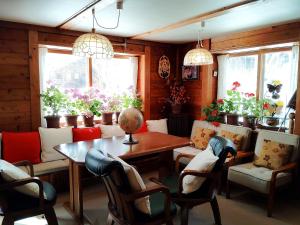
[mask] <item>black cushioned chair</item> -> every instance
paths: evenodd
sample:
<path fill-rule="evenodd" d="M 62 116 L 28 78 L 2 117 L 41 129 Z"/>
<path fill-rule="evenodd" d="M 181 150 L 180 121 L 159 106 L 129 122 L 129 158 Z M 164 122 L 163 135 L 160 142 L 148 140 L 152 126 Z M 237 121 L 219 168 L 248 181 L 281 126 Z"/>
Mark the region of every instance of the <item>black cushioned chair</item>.
<path fill-rule="evenodd" d="M 38 178 L 34 177 L 32 164 L 28 160 L 13 164 L 16 166 L 28 166 L 30 169 L 30 173 L 31 177 L 26 179 L 19 180 L 11 182 L 6 182 L 2 179 L 0 171 L 0 215 L 4 217 L 3 220 L 2 225 L 13 225 L 15 221 L 26 218 L 39 215 L 44 214 L 49 225 L 58 225 L 56 215 L 53 207 L 56 201 L 56 191 L 50 183 L 42 181 Z M 14 190 L 14 188 L 30 183 L 36 183 L 39 187 L 39 197 L 34 197 L 27 195 L 21 193 Z M 43 198 L 45 193 L 46 198 L 47 199 Z"/>
<path fill-rule="evenodd" d="M 109 212 L 107 224 L 112 224 L 116 223 L 122 225 L 124 224 L 129 225 L 152 224 L 150 225 L 162 224 L 173 225 L 172 219 L 176 212 L 176 205 L 171 203 L 170 194 L 168 189 L 162 185 L 160 185 L 153 183 L 153 185 L 140 192 L 132 191 L 127 176 L 121 163 L 105 155 L 99 150 L 92 150 L 87 154 L 85 162 L 86 168 L 95 175 L 101 177 L 105 185 L 109 200 L 108 205 Z M 145 196 L 149 196 L 151 211 L 151 215 L 144 214 L 137 210 L 134 205 L 134 201 Z"/>
<path fill-rule="evenodd" d="M 185 170 L 179 173 L 179 162 L 180 158 L 186 157 L 190 158 L 195 156 L 183 154 L 179 154 L 176 159 L 176 169 L 177 173 L 169 177 L 163 178 L 162 180 L 158 180 L 154 178 L 150 179 L 154 182 L 164 185 L 168 187 L 171 193 L 171 197 L 174 202 L 181 207 L 181 225 L 188 225 L 188 216 L 189 210 L 195 206 L 205 203 L 210 203 L 214 214 L 215 224 L 221 225 L 221 219 L 218 204 L 216 197 L 216 191 L 221 178 L 222 171 L 228 152 L 235 156 L 236 154 L 236 150 L 232 142 L 222 137 L 217 136 L 210 139 L 209 144 L 212 148 L 214 154 L 219 157 L 216 163 L 211 172 L 201 172 L 190 170 Z M 188 175 L 190 175 L 207 178 L 199 189 L 191 193 L 187 194 L 182 194 L 182 186 L 183 178 Z"/>

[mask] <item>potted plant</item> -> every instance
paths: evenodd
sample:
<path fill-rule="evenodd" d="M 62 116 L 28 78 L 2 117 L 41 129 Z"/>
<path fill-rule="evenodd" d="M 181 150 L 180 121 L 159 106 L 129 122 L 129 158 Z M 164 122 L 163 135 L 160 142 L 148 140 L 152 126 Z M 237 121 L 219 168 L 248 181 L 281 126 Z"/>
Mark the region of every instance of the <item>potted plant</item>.
<path fill-rule="evenodd" d="M 261 100 L 257 100 L 255 94 L 253 93 L 244 93 L 242 96 L 241 102 L 243 119 L 243 126 L 246 127 L 252 128 L 254 130 L 256 127 L 258 119 L 259 118 L 262 116 L 262 102 Z"/>
<path fill-rule="evenodd" d="M 101 107 L 102 117 L 102 124 L 106 125 L 110 125 L 113 123 L 113 119 L 112 118 L 114 113 L 118 111 L 119 112 L 120 112 L 121 106 L 121 102 L 119 97 L 115 95 L 116 96 L 106 96 L 102 95 L 101 98 L 101 99 L 103 103 Z"/>
<path fill-rule="evenodd" d="M 99 94 L 101 92 L 97 89 L 90 88 L 92 89 L 87 90 L 84 94 L 78 93 L 75 95 L 78 100 L 78 106 L 82 114 L 83 120 L 86 127 L 90 127 L 94 126 L 94 116 L 101 116 L 101 111 L 100 113 L 102 102 L 100 101 Z"/>
<path fill-rule="evenodd" d="M 41 94 L 42 102 L 43 103 L 42 108 L 46 115 L 44 118 L 46 119 L 47 123 L 47 128 L 59 128 L 60 126 L 60 117 L 59 112 L 65 107 L 67 99 L 66 95 L 59 90 L 58 88 L 53 85 L 48 88 Z"/>
<path fill-rule="evenodd" d="M 240 83 L 236 81 L 231 85 L 233 85 L 232 89 L 228 90 L 227 91 L 227 96 L 224 100 L 224 111 L 226 112 L 227 124 L 236 125 L 238 125 L 238 121 L 239 115 L 238 113 L 240 108 L 241 94 L 238 90 L 238 87 L 240 87 Z"/>
<path fill-rule="evenodd" d="M 170 95 L 168 99 L 167 100 L 171 105 L 172 113 L 175 114 L 180 114 L 182 110 L 182 105 L 188 102 L 190 98 L 186 95 L 186 90 L 184 86 L 183 85 L 179 85 L 175 83 L 171 85 L 170 86 Z"/>
<path fill-rule="evenodd" d="M 122 97 L 121 102 L 122 100 L 122 107 L 125 109 L 132 107 L 133 107 L 141 111 L 142 109 L 142 103 L 143 103 L 141 98 L 139 94 L 131 93 L 132 94 L 125 93 Z"/>
<path fill-rule="evenodd" d="M 218 122 L 213 124 L 221 123 L 224 123 L 224 118 L 222 112 L 219 110 L 222 110 L 222 105 L 223 105 L 220 100 L 216 100 L 218 101 L 215 101 L 208 106 L 203 108 L 203 111 L 205 115 L 202 119 L 203 120 L 205 120 L 209 122 Z"/>
<path fill-rule="evenodd" d="M 72 126 L 76 128 L 77 128 L 77 121 L 79 114 L 80 102 L 78 100 L 68 99 L 66 106 L 66 110 L 67 114 L 65 115 L 66 121 L 68 126 Z"/>
<path fill-rule="evenodd" d="M 217 99 L 216 102 L 218 112 L 219 122 L 221 123 L 225 123 L 225 118 L 226 114 L 225 109 L 225 103 L 223 99 Z"/>
<path fill-rule="evenodd" d="M 279 123 L 279 117 L 277 117 L 274 115 L 279 114 L 280 114 L 284 105 L 283 101 L 277 100 L 279 101 L 275 101 L 268 99 L 264 99 L 263 109 L 264 115 L 265 116 L 267 125 L 272 126 L 277 126 Z"/>

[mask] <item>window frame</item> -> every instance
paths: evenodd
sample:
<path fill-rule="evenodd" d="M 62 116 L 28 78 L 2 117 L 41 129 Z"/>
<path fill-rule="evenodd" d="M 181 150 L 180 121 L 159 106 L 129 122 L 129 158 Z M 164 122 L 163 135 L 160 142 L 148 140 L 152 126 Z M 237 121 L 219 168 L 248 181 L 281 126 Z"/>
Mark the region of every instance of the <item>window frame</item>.
<path fill-rule="evenodd" d="M 88 69 L 87 67 L 88 74 L 87 72 L 88 80 L 88 86 L 86 87 L 90 88 L 93 87 L 92 70 L 93 60 L 90 56 L 87 60 L 88 60 Z M 61 49 L 51 48 L 47 48 L 48 52 L 48 53 L 63 54 L 72 55 L 72 50 Z M 137 55 L 121 55 L 115 54 L 113 58 L 117 58 L 128 59 L 130 57 L 140 57 Z M 138 67 L 139 69 L 139 65 L 140 59 L 138 59 Z M 138 72 L 137 76 L 139 77 L 139 70 L 138 68 Z"/>
<path fill-rule="evenodd" d="M 236 53 L 228 53 L 229 57 L 239 57 L 252 55 L 256 55 L 258 56 L 257 75 L 257 84 L 256 98 L 259 99 L 263 98 L 263 71 L 264 67 L 265 55 L 267 53 L 271 53 L 288 51 L 292 51 L 292 47 L 277 47 L 279 48 L 262 49 L 253 51 L 249 51 Z"/>

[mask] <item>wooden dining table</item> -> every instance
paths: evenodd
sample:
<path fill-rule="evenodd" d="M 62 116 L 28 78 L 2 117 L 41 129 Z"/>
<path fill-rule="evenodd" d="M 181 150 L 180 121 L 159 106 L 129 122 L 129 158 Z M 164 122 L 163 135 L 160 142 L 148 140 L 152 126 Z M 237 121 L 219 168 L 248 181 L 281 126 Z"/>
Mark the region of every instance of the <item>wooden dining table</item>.
<path fill-rule="evenodd" d="M 117 137 L 96 139 L 88 141 L 82 141 L 58 145 L 53 148 L 65 156 L 69 159 L 69 175 L 70 197 L 70 201 L 69 205 L 75 216 L 82 220 L 83 218 L 83 205 L 81 177 L 81 173 L 82 169 L 85 165 L 85 159 L 87 152 L 93 150 L 93 149 L 100 150 L 105 154 L 117 156 L 129 163 L 136 163 L 139 165 L 146 165 L 147 159 L 153 159 L 153 170 L 158 170 L 160 177 L 167 175 L 173 168 L 173 149 L 190 145 L 190 140 L 187 138 L 179 137 L 162 133 L 154 132 L 146 132 L 144 133 L 134 134 L 132 138 L 138 140 L 138 144 L 131 145 L 123 144 L 124 140 L 128 139 L 128 135 Z"/>

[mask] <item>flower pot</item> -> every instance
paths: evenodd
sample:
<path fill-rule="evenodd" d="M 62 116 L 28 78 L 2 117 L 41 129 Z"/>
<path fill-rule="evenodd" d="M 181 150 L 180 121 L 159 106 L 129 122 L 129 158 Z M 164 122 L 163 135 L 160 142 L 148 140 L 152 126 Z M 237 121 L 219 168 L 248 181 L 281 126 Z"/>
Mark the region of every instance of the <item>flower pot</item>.
<path fill-rule="evenodd" d="M 279 118 L 275 117 L 267 117 L 266 120 L 266 124 L 270 126 L 275 126 L 279 125 Z"/>
<path fill-rule="evenodd" d="M 120 114 L 120 112 L 115 112 L 115 115 L 116 123 L 118 123 L 118 119 Z"/>
<path fill-rule="evenodd" d="M 237 114 L 232 114 L 230 113 L 226 115 L 226 118 L 227 124 L 234 125 L 238 125 L 238 121 L 239 115 Z"/>
<path fill-rule="evenodd" d="M 59 128 L 60 126 L 60 116 L 55 116 L 51 115 L 53 116 L 47 116 L 43 117 L 46 119 L 47 124 L 47 128 Z"/>
<path fill-rule="evenodd" d="M 171 104 L 172 113 L 175 114 L 180 114 L 182 109 L 182 104 Z"/>
<path fill-rule="evenodd" d="M 224 113 L 219 113 L 219 115 L 218 115 L 220 119 L 220 121 L 218 122 L 225 124 L 226 122 L 225 123 L 225 118 L 226 114 Z"/>
<path fill-rule="evenodd" d="M 107 125 L 112 125 L 112 120 L 113 112 L 102 112 L 102 124 Z"/>
<path fill-rule="evenodd" d="M 244 116 L 243 119 L 243 125 L 244 127 L 248 127 L 254 130 L 256 129 L 257 121 L 257 117 L 251 116 Z"/>
<path fill-rule="evenodd" d="M 93 127 L 94 125 L 94 115 L 83 115 L 83 117 L 82 115 L 85 127 Z"/>
<path fill-rule="evenodd" d="M 77 121 L 78 115 L 65 115 L 66 121 L 68 126 L 74 126 L 72 127 L 77 128 Z"/>

